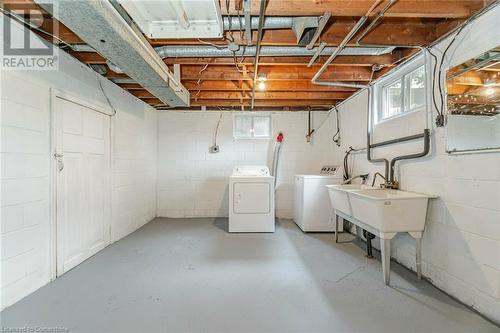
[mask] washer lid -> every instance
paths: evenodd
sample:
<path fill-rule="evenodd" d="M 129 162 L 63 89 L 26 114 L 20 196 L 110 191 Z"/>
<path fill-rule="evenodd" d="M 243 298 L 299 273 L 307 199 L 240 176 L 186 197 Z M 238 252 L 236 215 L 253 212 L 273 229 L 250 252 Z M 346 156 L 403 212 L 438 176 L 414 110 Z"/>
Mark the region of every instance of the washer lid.
<path fill-rule="evenodd" d="M 248 166 L 238 166 L 234 167 L 233 171 L 232 176 L 242 177 L 249 176 L 270 176 L 270 172 L 268 167 L 266 166 L 260 166 L 256 165 L 254 166 L 250 166 L 246 165 Z"/>

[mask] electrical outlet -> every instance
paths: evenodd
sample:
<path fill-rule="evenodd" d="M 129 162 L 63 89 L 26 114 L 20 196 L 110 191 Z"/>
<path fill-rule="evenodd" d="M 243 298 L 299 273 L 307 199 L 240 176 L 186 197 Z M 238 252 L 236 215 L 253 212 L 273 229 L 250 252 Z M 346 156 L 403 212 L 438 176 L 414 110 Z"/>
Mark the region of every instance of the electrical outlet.
<path fill-rule="evenodd" d="M 210 147 L 209 150 L 210 153 L 219 153 L 220 151 L 220 149 L 218 145 L 214 145 Z"/>

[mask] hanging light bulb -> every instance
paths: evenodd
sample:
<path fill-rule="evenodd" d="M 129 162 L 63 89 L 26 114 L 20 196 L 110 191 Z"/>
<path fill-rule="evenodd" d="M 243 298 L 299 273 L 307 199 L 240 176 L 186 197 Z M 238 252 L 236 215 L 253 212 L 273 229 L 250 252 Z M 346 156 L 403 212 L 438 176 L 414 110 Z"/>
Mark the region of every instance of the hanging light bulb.
<path fill-rule="evenodd" d="M 260 76 L 259 74 L 257 86 L 260 91 L 264 91 L 266 88 L 266 84 L 267 78 L 265 74 L 261 74 Z"/>
<path fill-rule="evenodd" d="M 259 81 L 258 85 L 258 89 L 261 91 L 264 91 L 266 89 L 266 85 L 265 81 Z"/>

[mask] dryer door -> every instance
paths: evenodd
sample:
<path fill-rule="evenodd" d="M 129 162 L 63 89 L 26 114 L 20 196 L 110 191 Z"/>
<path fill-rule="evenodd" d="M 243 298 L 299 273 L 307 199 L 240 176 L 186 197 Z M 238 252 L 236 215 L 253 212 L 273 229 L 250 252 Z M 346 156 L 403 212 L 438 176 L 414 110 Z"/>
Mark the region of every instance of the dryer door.
<path fill-rule="evenodd" d="M 241 214 L 266 214 L 270 212 L 270 195 L 271 187 L 269 183 L 260 183 L 242 182 L 233 184 L 233 200 L 234 204 L 233 207 L 234 213 Z"/>

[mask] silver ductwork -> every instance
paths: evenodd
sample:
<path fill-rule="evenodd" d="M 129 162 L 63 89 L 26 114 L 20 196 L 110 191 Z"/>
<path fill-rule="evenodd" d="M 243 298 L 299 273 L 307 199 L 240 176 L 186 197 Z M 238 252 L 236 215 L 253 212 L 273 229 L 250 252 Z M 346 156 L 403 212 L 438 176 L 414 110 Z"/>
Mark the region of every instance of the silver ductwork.
<path fill-rule="evenodd" d="M 189 57 L 232 57 L 235 55 L 239 57 L 243 56 L 248 57 L 254 57 L 256 54 L 256 47 L 252 46 L 242 47 L 234 53 L 227 48 L 220 49 L 212 46 L 162 46 L 155 49 L 162 58 Z M 260 56 L 313 56 L 319 48 L 313 48 L 309 50 L 303 47 L 289 46 L 262 46 L 260 52 Z M 347 47 L 342 50 L 341 55 L 380 55 L 389 53 L 393 51 L 395 47 Z M 336 51 L 337 47 L 326 47 L 321 51 L 321 55 L 329 55 Z"/>
<path fill-rule="evenodd" d="M 190 93 L 174 76 L 143 35 L 138 33 L 119 13 L 109 1 L 42 0 L 35 0 L 36 3 L 49 12 L 56 18 L 70 29 L 89 45 L 92 46 L 92 50 L 100 54 L 164 103 L 170 106 L 190 106 Z M 52 10 L 57 7 L 57 11 Z"/>
<path fill-rule="evenodd" d="M 110 61 L 108 60 L 106 60 L 106 63 L 109 68 L 114 72 L 120 74 L 124 72 L 117 66 Z"/>
<path fill-rule="evenodd" d="M 265 17 L 264 21 L 263 30 L 275 29 L 291 29 L 294 24 L 294 17 Z M 246 21 L 244 17 L 232 16 L 223 16 L 223 27 L 225 31 L 236 30 L 244 30 L 246 25 Z M 259 17 L 251 17 L 250 21 L 252 30 L 257 30 L 258 28 Z M 315 16 L 314 19 L 318 19 Z"/>
<path fill-rule="evenodd" d="M 155 48 L 161 58 L 208 57 L 230 57 L 237 56 L 254 57 L 256 53 L 256 46 L 240 46 L 239 50 L 234 52 L 226 47 L 222 48 L 218 48 L 209 45 L 183 46 L 169 45 Z M 318 46 L 309 50 L 303 47 L 295 46 L 261 46 L 260 56 L 313 56 L 318 50 Z M 396 48 L 391 46 L 389 47 L 345 47 L 340 53 L 340 55 L 381 55 L 390 53 Z M 79 52 L 96 52 L 93 48 L 87 45 L 75 44 L 71 46 L 73 50 Z M 326 47 L 321 50 L 320 55 L 330 55 L 338 49 L 335 47 Z"/>

